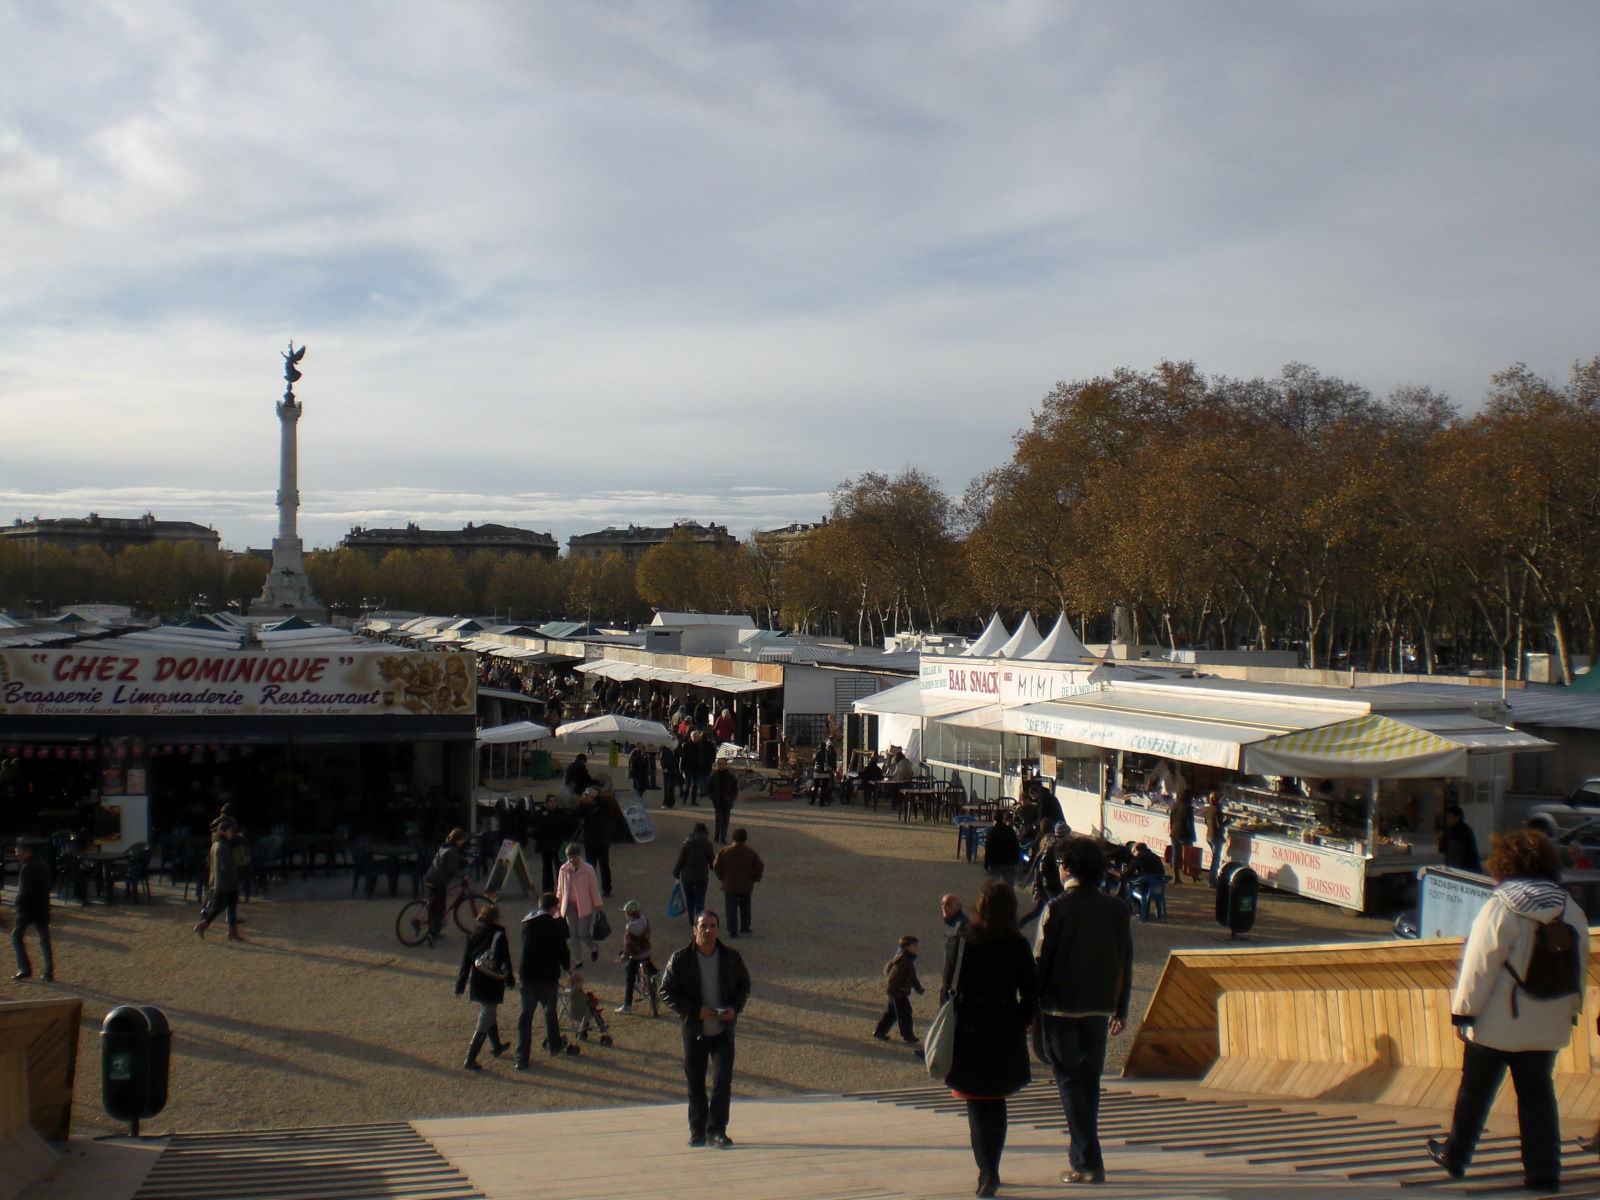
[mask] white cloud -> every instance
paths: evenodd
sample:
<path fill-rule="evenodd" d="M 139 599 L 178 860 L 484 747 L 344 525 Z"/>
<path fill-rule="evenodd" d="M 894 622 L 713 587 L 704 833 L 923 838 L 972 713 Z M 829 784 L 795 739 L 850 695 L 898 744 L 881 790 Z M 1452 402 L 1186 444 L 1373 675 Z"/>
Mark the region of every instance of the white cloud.
<path fill-rule="evenodd" d="M 307 541 L 335 541 L 340 522 L 505 520 L 569 534 L 589 523 L 697 518 L 772 525 L 817 517 L 838 481 L 867 469 L 930 468 L 953 491 L 1008 455 L 1010 436 L 1054 382 L 1180 357 L 1218 375 L 1270 375 L 1293 359 L 1384 391 L 1424 382 L 1473 403 L 1493 371 L 1519 359 L 1552 376 L 1594 353 L 1596 194 L 1591 48 L 1600 14 L 1591 4 L 1088 5 L 1049 2 L 717 5 L 676 0 L 599 6 L 385 3 L 246 5 L 150 1 L 0 10 L 0 38 L 29 49 L 0 82 L 0 396 L 6 416 L 0 506 L 52 516 L 127 506 L 216 523 L 230 545 L 271 537 L 279 350 L 289 337 L 309 343 L 300 471 Z"/>

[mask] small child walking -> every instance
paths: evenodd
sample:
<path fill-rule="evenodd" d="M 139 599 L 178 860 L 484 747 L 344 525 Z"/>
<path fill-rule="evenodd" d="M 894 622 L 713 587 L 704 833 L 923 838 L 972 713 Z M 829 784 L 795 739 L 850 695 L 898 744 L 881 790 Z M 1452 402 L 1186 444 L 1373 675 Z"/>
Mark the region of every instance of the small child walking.
<path fill-rule="evenodd" d="M 890 1026 L 898 1022 L 901 1041 L 914 1045 L 918 1040 L 913 1031 L 910 995 L 912 990 L 921 995 L 924 990 L 917 976 L 915 960 L 918 954 L 919 939 L 913 935 L 903 935 L 898 942 L 898 951 L 885 966 L 887 1006 L 877 1025 L 873 1037 L 887 1042 Z"/>

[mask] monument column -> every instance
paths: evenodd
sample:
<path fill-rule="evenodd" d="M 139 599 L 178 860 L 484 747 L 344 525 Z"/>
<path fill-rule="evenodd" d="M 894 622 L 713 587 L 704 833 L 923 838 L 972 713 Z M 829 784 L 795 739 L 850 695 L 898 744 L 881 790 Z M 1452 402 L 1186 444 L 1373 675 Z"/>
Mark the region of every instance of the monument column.
<path fill-rule="evenodd" d="M 293 393 L 293 385 L 303 377 L 297 366 L 305 357 L 306 347 L 295 349 L 291 340 L 288 351 L 284 353 L 286 389 L 281 402 L 276 407 L 280 425 L 280 477 L 277 499 L 279 514 L 278 533 L 272 544 L 272 561 L 262 594 L 251 607 L 258 611 L 322 618 L 322 607 L 313 594 L 309 580 L 303 569 L 303 547 L 296 530 L 299 499 L 297 485 L 297 426 L 302 410 Z"/>

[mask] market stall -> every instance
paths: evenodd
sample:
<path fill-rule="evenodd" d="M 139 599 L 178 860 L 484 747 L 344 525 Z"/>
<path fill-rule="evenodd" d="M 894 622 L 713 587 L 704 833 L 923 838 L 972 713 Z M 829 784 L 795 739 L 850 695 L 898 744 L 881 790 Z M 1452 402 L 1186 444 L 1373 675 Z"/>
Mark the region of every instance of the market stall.
<path fill-rule="evenodd" d="M 1489 706 L 1443 706 L 1437 698 L 1397 692 L 1268 685 L 1213 679 L 1114 682 L 1050 701 L 937 718 L 957 727 L 973 720 L 1020 740 L 1007 756 L 1037 756 L 1045 775 L 1055 779 L 1065 818 L 1074 828 L 1099 830 L 1110 839 L 1144 842 L 1159 853 L 1169 848 L 1168 815 L 1172 798 L 1186 786 L 1219 797 L 1230 820 L 1225 858 L 1252 866 L 1265 884 L 1361 910 L 1388 876 L 1408 879 L 1433 856 L 1433 825 L 1448 799 L 1463 805 L 1469 823 L 1486 832 L 1497 827 L 1509 753 L 1550 749 L 1550 744 L 1504 725 Z"/>

